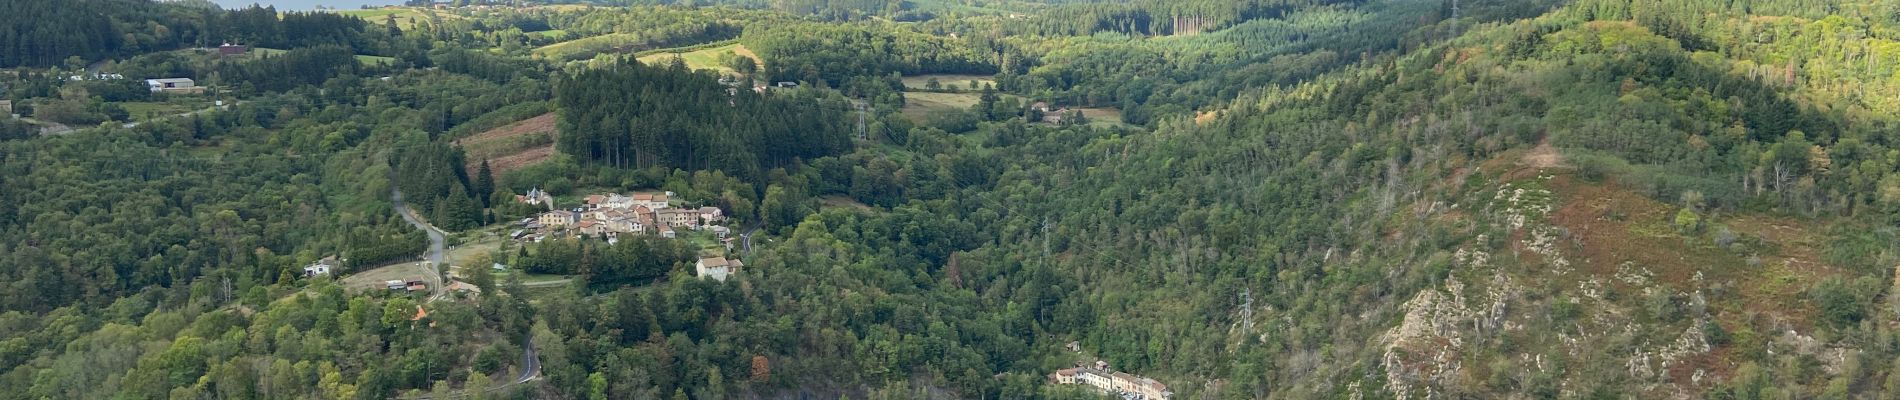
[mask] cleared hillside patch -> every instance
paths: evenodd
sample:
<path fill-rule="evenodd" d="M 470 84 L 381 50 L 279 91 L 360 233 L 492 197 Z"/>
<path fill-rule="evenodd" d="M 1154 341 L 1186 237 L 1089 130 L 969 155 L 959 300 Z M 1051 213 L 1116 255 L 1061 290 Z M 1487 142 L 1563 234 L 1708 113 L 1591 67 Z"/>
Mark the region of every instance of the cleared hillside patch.
<path fill-rule="evenodd" d="M 1811 283 L 1842 274 L 1839 267 L 1828 265 L 1819 255 L 1824 242 L 1816 232 L 1822 228 L 1803 223 L 1749 214 L 1728 218 L 1704 217 L 1701 229 L 1682 229 L 1675 222 L 1681 206 L 1662 202 L 1612 184 L 1585 183 L 1561 174 L 1550 182 L 1560 202 L 1551 215 L 1551 223 L 1565 229 L 1572 246 L 1567 246 L 1582 278 L 1594 277 L 1617 281 L 1609 278 L 1638 272 L 1677 290 L 1716 286 L 1734 288 L 1724 291 L 1733 295 L 1710 298 L 1710 307 L 1725 316 L 1739 316 L 1752 313 L 1772 316 L 1806 331 L 1815 312 L 1802 296 Z"/>
<path fill-rule="evenodd" d="M 475 171 L 483 160 L 487 160 L 496 174 L 535 164 L 545 160 L 554 153 L 553 139 L 556 132 L 556 114 L 546 113 L 538 116 L 496 128 L 465 138 L 457 140 L 456 144 L 465 150 L 468 170 Z"/>

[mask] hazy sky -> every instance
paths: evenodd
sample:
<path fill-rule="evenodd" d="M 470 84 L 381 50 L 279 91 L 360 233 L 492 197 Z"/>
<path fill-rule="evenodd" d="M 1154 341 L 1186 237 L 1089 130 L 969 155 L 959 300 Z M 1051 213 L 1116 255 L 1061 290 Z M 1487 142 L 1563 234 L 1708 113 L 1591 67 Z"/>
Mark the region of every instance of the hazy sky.
<path fill-rule="evenodd" d="M 254 3 L 262 5 L 274 5 L 279 11 L 306 11 L 315 9 L 318 5 L 343 9 L 352 9 L 359 8 L 363 5 L 386 5 L 401 4 L 404 0 L 212 0 L 223 8 L 232 9 L 244 7 Z"/>

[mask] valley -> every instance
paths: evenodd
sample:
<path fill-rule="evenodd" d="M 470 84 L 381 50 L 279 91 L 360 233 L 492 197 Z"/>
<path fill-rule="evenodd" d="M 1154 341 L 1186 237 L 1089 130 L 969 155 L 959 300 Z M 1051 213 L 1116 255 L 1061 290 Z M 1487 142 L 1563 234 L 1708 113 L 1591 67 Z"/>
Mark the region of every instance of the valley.
<path fill-rule="evenodd" d="M 1900 6 L 1890 2 L 1587 0 L 1272 0 L 470 1 L 322 9 L 303 3 L 264 8 L 197 1 L 75 0 L 0 3 L 0 49 L 0 246 L 0 371 L 1 399 L 82 398 L 369 399 L 1310 399 L 1568 398 L 1879 399 L 1900 391 L 1900 299 Z"/>

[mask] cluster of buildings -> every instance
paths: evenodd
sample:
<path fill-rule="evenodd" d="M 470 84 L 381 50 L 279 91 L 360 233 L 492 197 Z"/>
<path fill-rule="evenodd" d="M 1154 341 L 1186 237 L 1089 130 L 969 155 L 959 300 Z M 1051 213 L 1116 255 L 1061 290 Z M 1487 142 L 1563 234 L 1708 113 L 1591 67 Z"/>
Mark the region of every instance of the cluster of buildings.
<path fill-rule="evenodd" d="M 583 206 L 572 209 L 557 209 L 521 221 L 523 229 L 515 231 L 512 237 L 520 241 L 538 242 L 552 235 L 585 235 L 605 238 L 611 244 L 617 242 L 620 235 L 636 235 L 653 234 L 665 238 L 677 238 L 681 231 L 694 230 L 708 231 L 731 247 L 728 227 L 719 225 L 727 220 L 722 209 L 715 207 L 672 207 L 674 192 L 643 192 L 627 195 L 614 193 L 590 195 L 585 198 Z M 714 256 L 699 258 L 695 264 L 696 276 L 722 281 L 744 269 L 743 261 Z M 519 203 L 553 208 L 554 199 L 547 193 L 536 188 L 514 198 Z"/>
<path fill-rule="evenodd" d="M 1053 124 L 1060 124 L 1074 112 L 1065 107 L 1053 107 L 1049 104 L 1045 102 L 1036 102 L 1031 105 L 1031 109 L 1036 111 L 1042 114 L 1041 122 Z"/>
<path fill-rule="evenodd" d="M 1094 368 L 1080 367 L 1058 370 L 1050 375 L 1050 380 L 1057 384 L 1077 384 L 1086 385 L 1106 393 L 1113 394 L 1127 400 L 1170 400 L 1173 394 L 1165 385 L 1152 379 L 1120 372 L 1112 372 L 1105 362 L 1097 361 Z"/>
<path fill-rule="evenodd" d="M 620 234 L 654 234 L 666 238 L 676 238 L 682 230 L 706 230 L 723 240 L 730 232 L 730 228 L 718 225 L 727 219 L 722 210 L 716 207 L 678 208 L 671 206 L 672 192 L 657 193 L 637 193 L 632 195 L 608 194 L 587 196 L 583 206 L 575 209 L 550 211 L 521 222 L 524 227 L 512 236 L 517 240 L 538 241 L 551 234 L 566 233 L 608 238 L 609 243 L 617 242 Z M 552 198 L 537 189 L 527 195 L 517 196 L 517 201 L 533 205 L 551 204 Z"/>

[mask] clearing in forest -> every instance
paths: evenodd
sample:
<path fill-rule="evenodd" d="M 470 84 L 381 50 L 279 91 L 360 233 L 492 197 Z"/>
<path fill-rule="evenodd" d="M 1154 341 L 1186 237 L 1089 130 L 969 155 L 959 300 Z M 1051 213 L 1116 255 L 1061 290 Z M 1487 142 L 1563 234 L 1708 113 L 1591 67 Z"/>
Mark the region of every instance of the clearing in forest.
<path fill-rule="evenodd" d="M 727 45 L 680 52 L 663 51 L 638 57 L 638 61 L 650 65 L 664 65 L 671 62 L 673 58 L 683 59 L 688 68 L 695 70 L 714 70 L 724 73 L 735 73 L 725 62 L 733 57 L 745 57 L 753 59 L 756 65 L 763 66 L 763 60 L 742 44 L 733 43 Z"/>
<path fill-rule="evenodd" d="M 973 92 L 981 90 L 972 87 L 973 80 L 977 85 L 995 85 L 994 77 L 989 75 L 932 74 L 901 77 L 901 80 L 906 89 L 914 91 L 921 90 L 928 90 L 928 83 L 931 79 L 935 79 L 939 82 L 940 90 L 949 90 L 953 84 L 957 91 L 966 91 Z"/>
<path fill-rule="evenodd" d="M 553 154 L 556 114 L 547 113 L 542 115 L 499 127 L 465 138 L 457 140 L 456 144 L 464 149 L 470 171 L 474 171 L 483 160 L 488 160 L 494 173 L 498 174 L 541 162 Z"/>
<path fill-rule="evenodd" d="M 902 109 L 902 113 L 911 119 L 921 121 L 931 115 L 949 111 L 966 110 L 980 101 L 980 94 L 973 93 L 906 92 L 905 97 L 905 105 Z"/>

